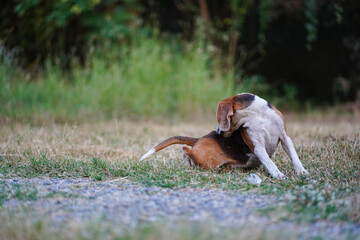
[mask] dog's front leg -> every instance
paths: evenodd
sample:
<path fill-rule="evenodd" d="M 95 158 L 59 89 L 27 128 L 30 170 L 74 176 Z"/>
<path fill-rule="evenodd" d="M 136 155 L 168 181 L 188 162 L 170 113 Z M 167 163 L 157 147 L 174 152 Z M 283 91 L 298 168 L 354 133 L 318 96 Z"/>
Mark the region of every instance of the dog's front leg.
<path fill-rule="evenodd" d="M 284 179 L 288 178 L 282 173 L 280 171 L 278 168 L 270 158 L 265 148 L 265 141 L 261 132 L 261 130 L 256 129 L 258 128 L 254 128 L 252 129 L 251 127 L 246 130 L 254 146 L 254 153 L 256 156 L 265 167 L 272 177 L 280 179 Z"/>
<path fill-rule="evenodd" d="M 304 175 L 309 175 L 308 171 L 305 170 L 300 160 L 294 147 L 292 140 L 288 137 L 286 133 L 284 133 L 282 138 L 281 139 L 282 146 L 285 151 L 290 158 L 294 167 L 295 171 L 296 174 L 299 175 L 303 174 Z"/>
<path fill-rule="evenodd" d="M 255 147 L 254 149 L 254 153 L 265 167 L 272 177 L 280 179 L 286 179 L 287 177 L 287 176 L 280 172 L 280 171 L 274 163 L 269 157 L 264 147 Z"/>

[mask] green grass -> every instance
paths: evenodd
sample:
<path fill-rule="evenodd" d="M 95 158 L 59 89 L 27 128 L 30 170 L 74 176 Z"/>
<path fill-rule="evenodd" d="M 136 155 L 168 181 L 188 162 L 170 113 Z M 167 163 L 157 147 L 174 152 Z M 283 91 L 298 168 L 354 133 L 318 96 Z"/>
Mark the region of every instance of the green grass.
<path fill-rule="evenodd" d="M 309 184 L 302 186 L 296 186 L 294 189 L 288 190 L 286 194 L 282 196 L 283 200 L 288 204 L 284 207 L 288 212 L 291 219 L 302 221 L 309 221 L 314 222 L 320 220 L 345 221 L 351 221 L 356 222 L 360 221 L 360 197 L 358 193 L 358 187 L 342 185 L 335 186 L 324 183 L 320 184 L 314 183 L 316 184 Z"/>
<path fill-rule="evenodd" d="M 124 177 L 132 181 L 140 183 L 146 186 L 155 186 L 167 188 L 202 187 L 211 187 L 237 190 L 252 188 L 247 183 L 239 184 L 239 180 L 243 178 L 241 171 L 231 171 L 228 169 L 207 171 L 199 169 L 194 169 L 182 165 L 181 160 L 174 161 L 172 164 L 161 162 L 154 164 L 150 162 L 141 162 L 130 160 L 108 163 L 110 162 L 95 158 L 83 161 L 77 161 L 73 159 L 49 159 L 44 155 L 37 158 L 31 157 L 29 161 L 25 159 L 10 159 L 0 158 L 0 174 L 5 177 L 23 177 L 27 178 L 32 177 L 67 177 L 71 178 L 84 177 L 88 177 L 94 180 L 100 181 L 113 178 Z"/>
<path fill-rule="evenodd" d="M 48 63 L 45 68 L 36 75 L 17 68 L 4 60 L 0 64 L 0 105 L 4 106 L 0 110 L 0 118 L 21 121 L 30 121 L 38 123 L 51 120 L 58 122 L 107 119 L 115 117 L 130 119 L 160 119 L 166 117 L 173 117 L 185 119 L 191 119 L 207 114 L 213 114 L 218 101 L 235 93 L 235 90 L 230 70 L 226 75 L 216 66 L 202 44 L 186 44 L 176 40 L 159 40 L 155 37 L 144 37 L 138 36 L 133 39 L 132 43 L 121 48 L 114 48 L 107 50 L 99 50 L 97 54 L 90 55 L 87 60 L 88 64 L 82 67 L 75 64 L 71 72 L 66 72 L 59 68 L 56 63 Z"/>
<path fill-rule="evenodd" d="M 8 200 L 15 199 L 22 201 L 27 200 L 36 200 L 38 192 L 37 189 L 30 186 L 13 183 L 8 184 L 3 181 L 0 180 L 0 207 L 3 203 L 3 202 Z"/>
<path fill-rule="evenodd" d="M 218 169 L 208 170 L 196 169 L 182 165 L 180 159 L 170 162 L 155 162 L 148 161 L 140 162 L 129 159 L 121 162 L 110 162 L 96 158 L 80 161 L 72 159 L 48 159 L 44 153 L 41 157 L 31 157 L 29 161 L 25 159 L 7 159 L 2 157 L 0 163 L 0 174 L 5 177 L 66 177 L 71 178 L 88 177 L 97 181 L 115 178 L 125 178 L 133 182 L 139 183 L 145 186 L 156 186 L 164 188 L 182 188 L 189 187 L 212 188 L 240 191 L 248 191 L 266 194 L 275 194 L 281 197 L 282 201 L 287 204 L 283 207 L 290 219 L 305 221 L 330 220 L 341 221 L 345 220 L 360 221 L 360 217 L 358 213 L 360 209 L 360 202 L 358 184 L 359 175 L 358 170 L 360 166 L 358 161 L 353 162 L 352 167 L 341 172 L 336 169 L 341 162 L 336 163 L 336 167 L 329 171 L 329 165 L 312 171 L 313 177 L 299 177 L 290 172 L 286 173 L 290 177 L 287 181 L 272 179 L 263 168 L 252 170 L 261 176 L 264 181 L 260 186 L 250 185 L 245 179 L 250 171 L 229 169 Z M 4 200 L 14 198 L 19 200 L 36 198 L 36 194 L 28 189 L 22 190 L 18 187 L 15 192 L 3 193 L 0 198 Z M 309 163 L 305 163 L 306 169 L 313 169 Z M 281 162 L 282 158 L 276 160 Z"/>
<path fill-rule="evenodd" d="M 0 180 L 0 206 L 2 206 L 5 201 L 14 200 L 18 200 L 19 202 L 28 201 L 35 201 L 39 199 L 46 198 L 52 198 L 60 196 L 66 198 L 73 198 L 78 197 L 77 195 L 59 190 L 53 190 L 48 192 L 44 194 L 38 189 L 36 185 L 32 185 L 29 183 L 5 182 L 7 181 Z"/>
<path fill-rule="evenodd" d="M 141 162 L 130 159 L 117 162 L 110 162 L 96 158 L 92 158 L 87 160 L 63 159 L 48 159 L 45 154 L 39 157 L 30 157 L 28 162 L 27 157 L 15 159 L 0 157 L 0 174 L 5 177 L 21 177 L 25 178 L 38 177 L 64 177 L 69 178 L 88 177 L 94 180 L 99 181 L 121 177 L 141 184 L 145 186 L 155 186 L 165 188 L 182 188 L 189 187 L 216 188 L 230 190 L 239 190 L 243 191 L 254 190 L 264 194 L 281 194 L 295 186 L 301 186 L 309 183 L 311 180 L 303 177 L 299 178 L 291 172 L 289 181 L 283 181 L 271 178 L 263 168 L 251 170 L 231 169 L 226 168 L 206 170 L 190 167 L 183 164 L 181 159 L 173 160 L 169 162 L 158 161 L 154 162 L 149 161 Z M 258 187 L 249 184 L 245 179 L 250 172 L 258 173 L 264 179 L 264 183 Z"/>

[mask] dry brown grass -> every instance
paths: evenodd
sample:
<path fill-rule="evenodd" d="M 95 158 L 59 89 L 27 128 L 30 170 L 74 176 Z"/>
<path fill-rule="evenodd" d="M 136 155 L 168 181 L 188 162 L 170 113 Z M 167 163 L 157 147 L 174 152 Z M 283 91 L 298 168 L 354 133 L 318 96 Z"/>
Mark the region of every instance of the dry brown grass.
<path fill-rule="evenodd" d="M 19 175 L 30 177 L 40 173 L 28 174 L 20 174 L 15 168 L 20 165 L 26 170 L 31 165 L 29 159 L 39 159 L 44 157 L 48 160 L 47 164 L 61 160 L 68 159 L 75 162 L 91 162 L 94 158 L 102 161 L 100 168 L 106 169 L 108 177 L 114 177 L 128 174 L 109 174 L 107 164 L 120 164 L 112 167 L 121 170 L 123 163 L 135 165 L 145 171 L 148 163 L 157 170 L 167 166 L 163 171 L 167 171 L 171 168 L 177 168 L 177 171 L 191 172 L 192 176 L 200 176 L 203 172 L 198 169 L 192 169 L 181 165 L 181 146 L 172 146 L 158 153 L 143 163 L 137 161 L 142 155 L 159 142 L 174 135 L 183 135 L 197 137 L 203 136 L 216 127 L 216 121 L 211 121 L 188 123 L 163 123 L 120 121 L 114 120 L 112 121 L 78 125 L 74 124 L 35 126 L 17 123 L 0 126 L 0 173 L 7 177 Z M 353 185 L 360 180 L 360 123 L 355 119 L 335 120 L 306 117 L 299 121 L 290 116 L 287 122 L 288 133 L 293 140 L 299 156 L 305 167 L 311 174 L 310 179 L 330 184 L 348 184 Z M 266 182 L 279 183 L 287 189 L 294 187 L 299 181 L 288 158 L 280 146 L 279 146 L 273 158 L 279 169 L 292 179 L 292 183 L 288 185 L 270 178 L 269 174 L 262 168 L 255 170 Z M 243 170 L 231 170 L 235 178 L 242 178 L 246 176 Z M 216 176 L 222 176 L 225 180 L 227 172 L 210 171 Z M 69 174 L 61 174 L 58 176 L 80 176 Z M 51 171 L 56 173 L 56 167 L 52 167 Z M 61 170 L 71 172 L 71 169 Z M 42 164 L 36 168 L 42 168 Z"/>
<path fill-rule="evenodd" d="M 280 212 L 279 216 L 286 216 L 287 220 L 295 219 L 303 221 L 332 220 L 330 221 L 360 222 L 360 191 L 358 187 L 360 180 L 360 122 L 356 119 L 340 119 L 332 120 L 325 117 L 304 117 L 300 121 L 291 116 L 287 122 L 288 134 L 293 140 L 301 160 L 311 175 L 307 179 L 296 176 L 289 160 L 280 146 L 273 158 L 278 167 L 290 178 L 285 181 L 272 179 L 264 168 L 253 170 L 264 180 L 260 187 L 250 186 L 245 179 L 249 172 L 236 169 L 219 171 L 215 170 L 205 171 L 181 165 L 181 146 L 173 146 L 166 149 L 145 161 L 139 163 L 138 158 L 160 141 L 175 135 L 182 135 L 200 137 L 217 127 L 215 121 L 187 123 L 158 123 L 150 122 L 112 121 L 78 125 L 74 124 L 36 126 L 14 123 L 0 126 L 0 177 L 12 177 L 17 176 L 28 177 L 48 175 L 58 171 L 69 171 L 58 175 L 64 177 L 77 177 L 85 175 L 72 173 L 72 166 L 61 168 L 63 158 L 76 162 L 84 162 L 88 169 L 97 168 L 94 174 L 89 176 L 97 180 L 104 179 L 100 175 L 107 177 L 125 177 L 131 181 L 164 187 L 210 187 L 279 194 L 285 207 L 269 211 L 273 219 Z M 45 155 L 49 164 L 58 162 L 58 166 L 51 166 L 51 170 L 43 171 L 34 167 L 31 159 L 42 159 Z M 39 231 L 46 239 L 48 232 L 39 230 L 32 231 L 38 222 L 28 221 L 25 230 L 19 233 L 30 231 L 30 236 L 38 236 Z M 100 159 L 100 163 L 92 164 L 93 158 Z M 89 227 L 81 226 L 79 231 L 84 231 Z M 9 214 L 2 214 L 3 219 L 8 218 Z M 37 168 L 48 167 L 40 164 Z M 24 171 L 26 167 L 34 170 Z M 11 231 L 17 232 L 13 227 Z M 157 231 L 156 226 L 152 231 Z M 76 232 L 76 236 L 82 236 Z"/>
<path fill-rule="evenodd" d="M 44 154 L 50 159 L 71 157 L 80 160 L 96 157 L 111 162 L 118 162 L 127 159 L 131 159 L 135 161 L 148 150 L 162 140 L 175 135 L 183 135 L 197 137 L 203 136 L 216 127 L 216 122 L 192 123 L 171 123 L 160 124 L 152 122 L 115 121 L 86 124 L 33 126 L 15 123 L 0 126 L 0 155 L 7 158 L 18 157 L 38 157 Z M 324 148 L 330 144 L 336 142 L 350 143 L 356 148 L 359 144 L 360 123 L 356 121 L 314 121 L 310 119 L 300 121 L 292 120 L 287 122 L 288 133 L 291 137 L 300 155 L 308 153 L 302 160 L 306 162 L 312 160 L 316 157 L 311 153 L 310 149 L 314 150 Z M 162 160 L 166 156 L 167 162 L 181 155 L 180 146 L 172 146 L 157 154 L 157 158 Z M 279 156 L 284 157 L 284 153 L 279 146 L 274 158 Z M 328 161 L 332 160 L 331 152 L 322 153 L 328 156 Z"/>
<path fill-rule="evenodd" d="M 4 125 L 0 127 L 0 154 L 5 157 L 22 156 L 30 156 L 37 157 L 45 154 L 50 158 L 62 158 L 73 157 L 79 159 L 86 159 L 90 157 L 95 157 L 103 159 L 107 161 L 121 161 L 125 159 L 130 159 L 137 160 L 141 155 L 155 144 L 165 138 L 175 135 L 201 136 L 213 128 L 210 124 L 160 124 L 145 122 L 137 123 L 133 123 L 129 121 L 119 121 L 115 120 L 113 121 L 89 124 L 75 125 L 61 125 L 33 126 L 21 124 Z M 176 148 L 171 148 L 170 152 L 177 154 Z"/>

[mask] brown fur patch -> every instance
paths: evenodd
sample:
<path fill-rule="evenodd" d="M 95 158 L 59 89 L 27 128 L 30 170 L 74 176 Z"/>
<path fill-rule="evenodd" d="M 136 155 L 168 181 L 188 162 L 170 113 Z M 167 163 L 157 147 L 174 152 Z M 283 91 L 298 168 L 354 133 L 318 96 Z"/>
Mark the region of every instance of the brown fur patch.
<path fill-rule="evenodd" d="M 254 152 L 254 146 L 248 134 L 247 133 L 245 128 L 241 127 L 240 132 L 243 139 L 246 144 L 250 149 L 253 154 Z"/>
<path fill-rule="evenodd" d="M 225 165 L 238 164 L 238 162 L 228 157 L 226 153 L 222 151 L 222 150 L 217 142 L 210 138 L 204 138 L 192 149 L 188 148 L 187 151 L 188 156 L 191 158 L 196 166 L 200 166 L 206 169 L 219 167 Z"/>
<path fill-rule="evenodd" d="M 248 145 L 243 139 L 240 128 L 239 130 L 237 130 L 228 138 L 219 135 L 214 131 L 200 138 L 194 138 L 182 136 L 178 136 L 170 138 L 158 144 L 155 148 L 156 152 L 164 148 L 173 144 L 184 144 L 189 145 L 183 147 L 184 152 L 192 161 L 194 165 L 202 167 L 205 169 L 221 167 L 222 166 L 235 166 L 246 167 L 248 163 L 249 158 L 248 154 L 252 151 Z M 192 146 L 192 148 L 187 146 Z"/>
<path fill-rule="evenodd" d="M 155 152 L 157 152 L 171 145 L 176 144 L 185 144 L 190 146 L 194 146 L 195 144 L 198 140 L 198 138 L 195 138 L 183 136 L 174 136 L 160 143 L 156 146 L 155 147 Z"/>
<path fill-rule="evenodd" d="M 271 106 L 271 107 L 281 118 L 282 119 L 285 131 L 286 131 L 286 127 L 284 118 L 281 112 L 272 105 Z"/>
<path fill-rule="evenodd" d="M 233 115 L 234 111 L 233 106 L 234 108 L 234 103 L 232 100 L 232 98 L 227 98 L 220 102 L 219 102 L 217 110 L 217 120 L 219 124 L 221 131 L 228 131 L 230 127 L 230 117 Z"/>
<path fill-rule="evenodd" d="M 231 117 L 237 109 L 238 110 L 244 109 L 251 105 L 255 98 L 255 95 L 251 94 L 239 94 L 241 95 L 236 95 L 232 97 L 227 98 L 219 102 L 217 112 L 217 119 L 221 131 L 228 131 L 230 127 Z"/>

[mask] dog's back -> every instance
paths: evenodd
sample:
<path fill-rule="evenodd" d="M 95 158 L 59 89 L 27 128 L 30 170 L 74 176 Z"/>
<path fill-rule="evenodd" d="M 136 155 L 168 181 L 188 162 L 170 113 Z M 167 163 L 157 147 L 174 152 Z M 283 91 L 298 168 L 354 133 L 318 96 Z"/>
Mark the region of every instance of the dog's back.
<path fill-rule="evenodd" d="M 245 142 L 241 133 L 242 129 L 239 129 L 234 132 L 232 136 L 228 138 L 223 137 L 219 135 L 214 131 L 211 132 L 207 135 L 201 138 L 199 142 L 194 146 L 194 150 L 200 143 L 200 141 L 202 141 L 208 138 L 208 139 L 212 139 L 216 145 L 218 145 L 223 153 L 227 155 L 228 157 L 241 163 L 245 162 L 247 159 L 246 155 L 251 153 L 251 149 L 249 147 Z M 205 147 L 210 148 L 210 145 Z"/>
<path fill-rule="evenodd" d="M 192 149 L 186 146 L 183 147 L 184 151 L 192 160 L 195 165 L 200 166 L 206 169 L 210 168 L 214 168 L 223 166 L 242 167 L 246 168 L 255 166 L 251 160 L 254 160 L 253 157 L 251 146 L 252 145 L 248 146 L 244 140 L 245 129 L 240 128 L 234 132 L 231 137 L 225 138 L 213 131 L 199 139 L 193 147 Z"/>

